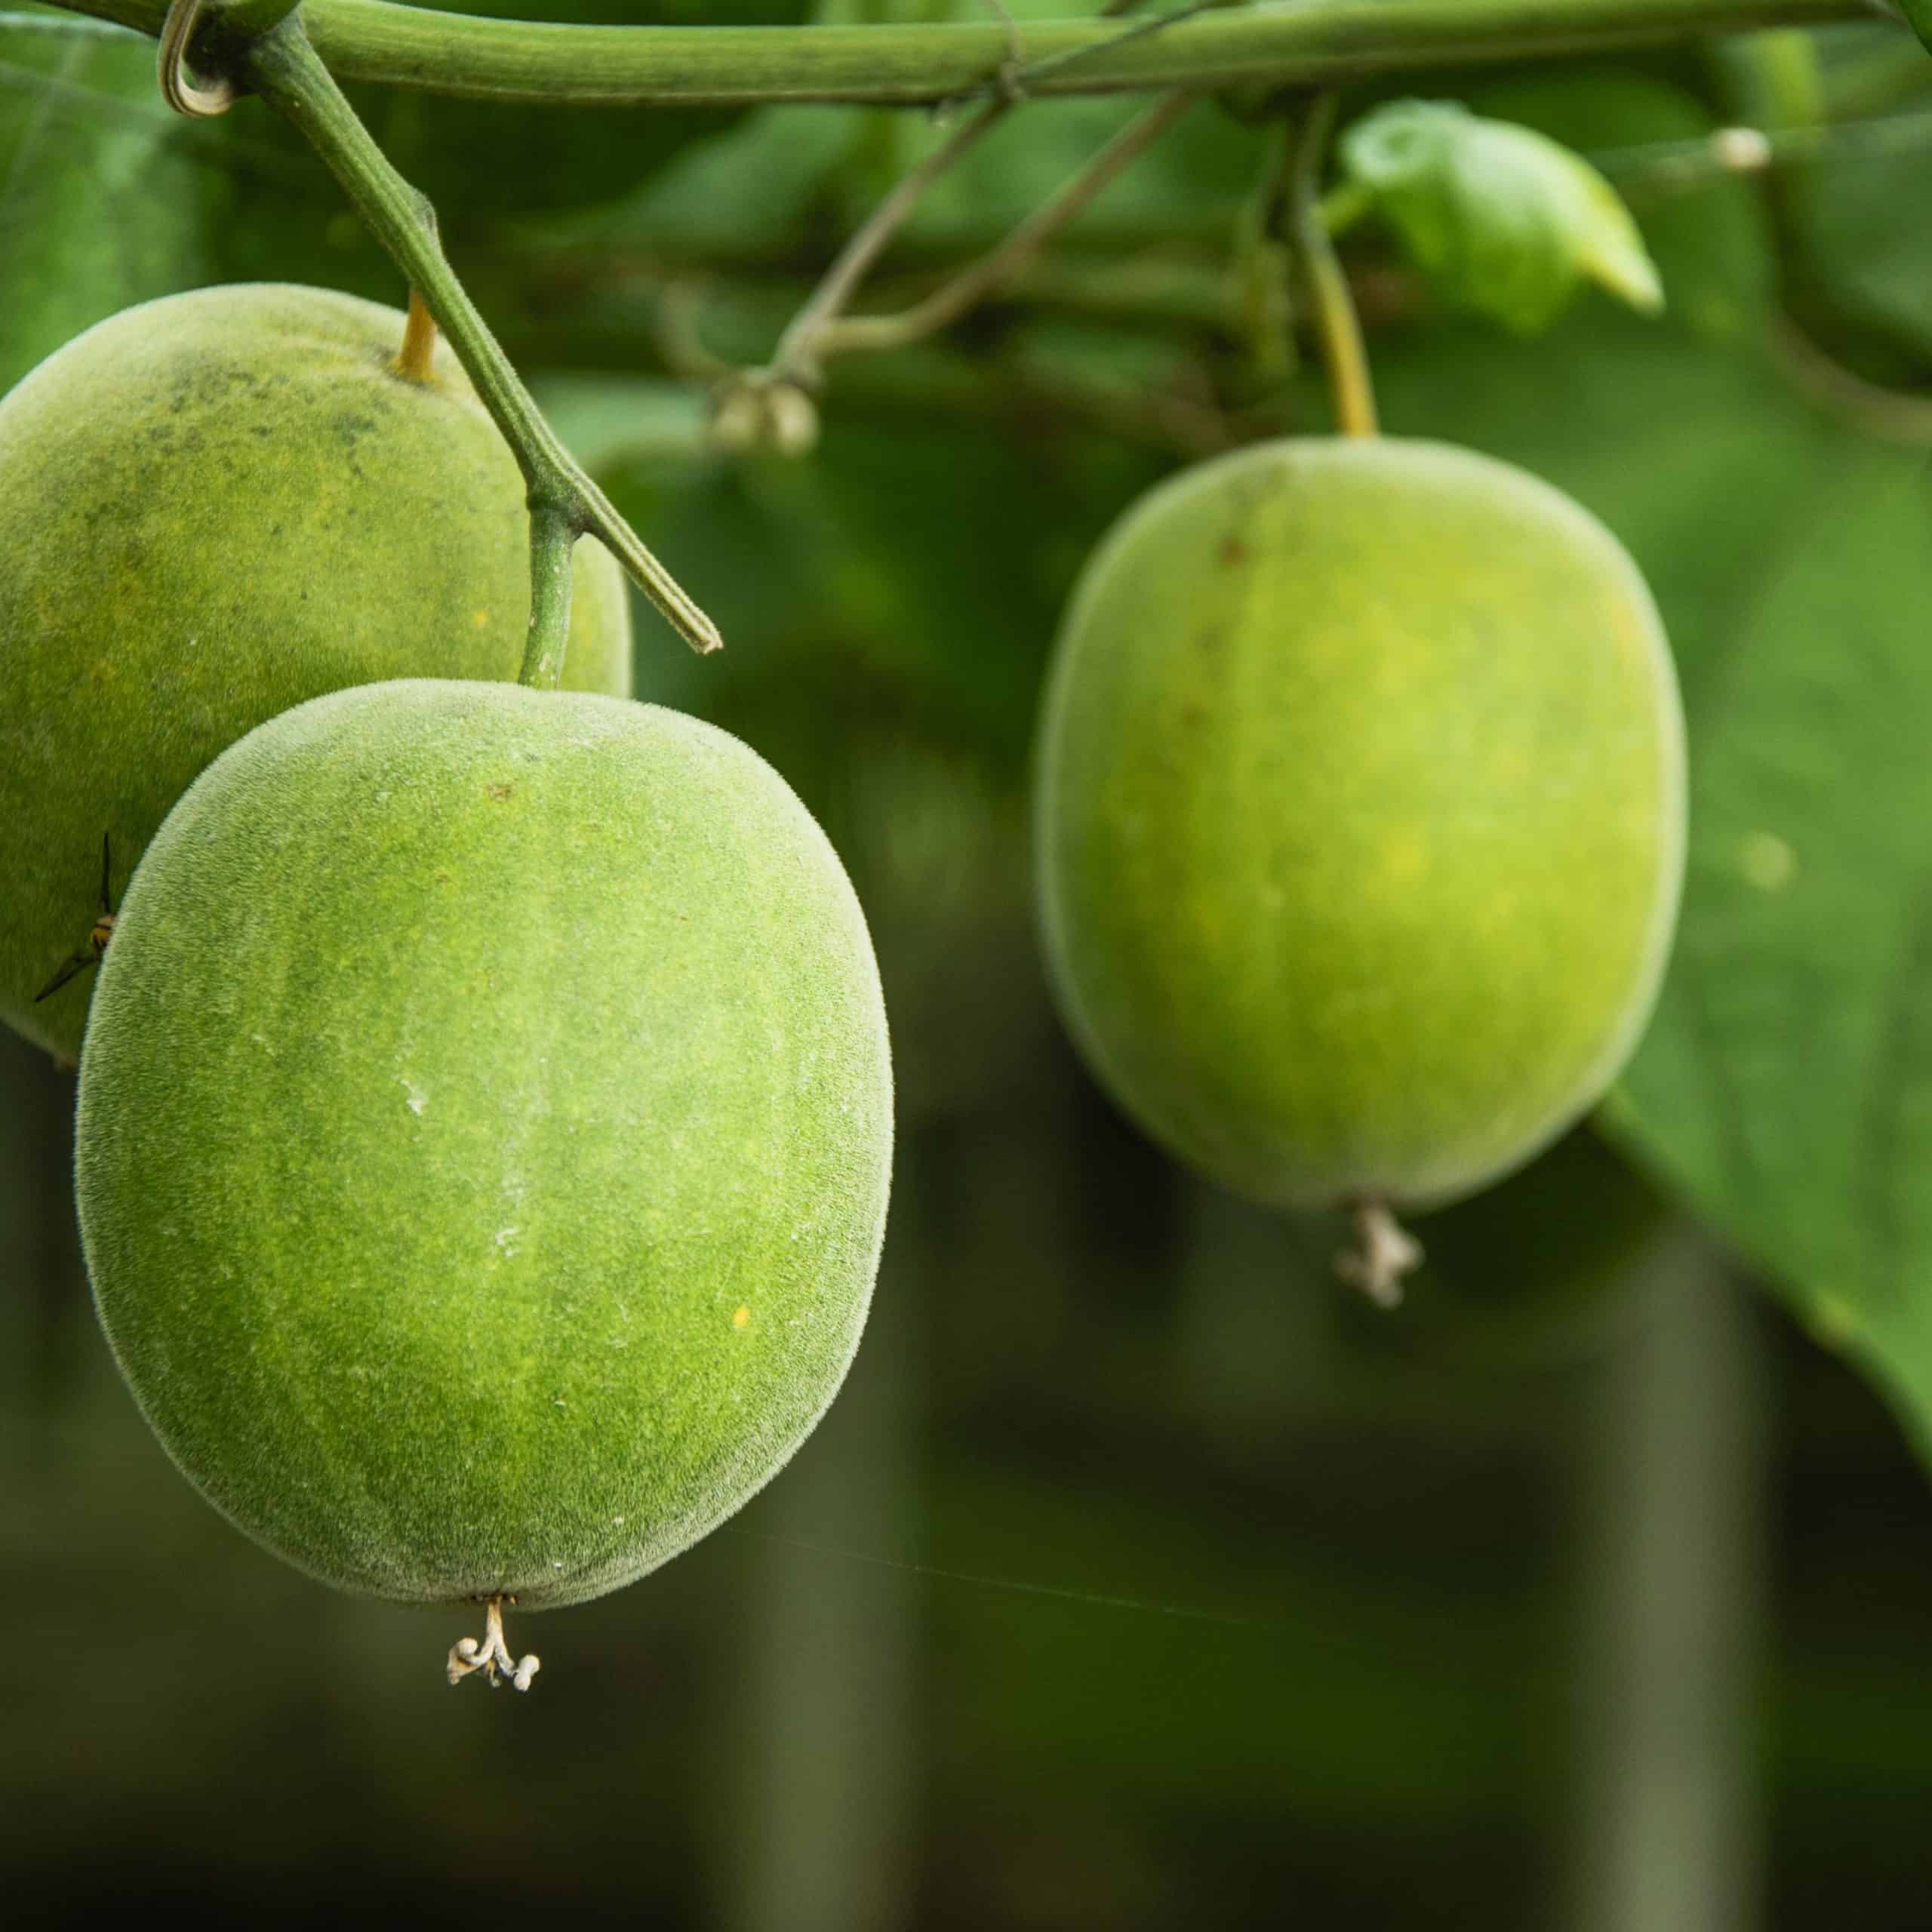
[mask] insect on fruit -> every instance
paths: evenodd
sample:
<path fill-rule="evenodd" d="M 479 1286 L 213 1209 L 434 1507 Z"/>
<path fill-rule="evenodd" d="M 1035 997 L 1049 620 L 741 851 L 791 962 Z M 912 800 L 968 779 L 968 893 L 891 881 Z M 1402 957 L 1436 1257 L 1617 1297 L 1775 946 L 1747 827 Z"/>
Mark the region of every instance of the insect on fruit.
<path fill-rule="evenodd" d="M 44 1001 L 83 971 L 98 964 L 111 938 L 116 918 L 111 896 L 110 835 L 104 832 L 102 844 L 102 870 L 100 894 L 100 912 L 82 949 L 69 957 L 35 998 L 35 1004 Z"/>

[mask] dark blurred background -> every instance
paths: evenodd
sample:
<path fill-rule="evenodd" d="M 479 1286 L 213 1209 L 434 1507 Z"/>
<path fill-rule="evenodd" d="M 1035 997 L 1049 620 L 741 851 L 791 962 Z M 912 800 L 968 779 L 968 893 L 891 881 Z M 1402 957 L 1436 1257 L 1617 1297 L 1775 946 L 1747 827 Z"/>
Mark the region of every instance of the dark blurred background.
<path fill-rule="evenodd" d="M 1606 1115 L 1491 1195 L 1420 1223 L 1432 1257 L 1398 1313 L 1374 1312 L 1329 1275 L 1338 1226 L 1267 1216 L 1187 1178 L 1116 1115 L 1084 1076 L 1050 1011 L 1032 922 L 1026 811 L 1033 702 L 1063 598 L 1092 540 L 1134 494 L 1177 464 L 1260 434 L 1326 429 L 1320 389 L 1244 288 L 1236 238 L 1260 156 L 1254 128 L 1203 103 L 1008 297 L 931 346 L 835 363 L 810 457 L 708 453 L 696 353 L 757 363 L 844 233 L 934 136 L 927 116 L 841 109 L 568 113 L 369 91 L 357 99 L 398 165 L 435 195 L 457 263 L 564 432 L 728 633 L 721 659 L 694 661 L 639 605 L 638 694 L 714 718 L 784 771 L 839 845 L 873 927 L 894 1029 L 902 1128 L 888 1250 L 872 1321 L 847 1390 L 791 1467 L 726 1528 L 629 1591 L 511 1629 L 546 1665 L 528 1700 L 443 1684 L 454 1621 L 334 1595 L 247 1543 L 173 1472 L 121 1386 L 88 1309 L 70 1196 L 72 1077 L 10 1035 L 0 1043 L 0 1917 L 38 1925 L 177 1905 L 211 1924 L 529 1916 L 725 1928 L 1557 1926 L 1604 1932 L 1932 1926 L 1932 1492 L 1908 1439 L 1919 1358 L 1866 1312 L 1921 1306 L 1929 1263 L 1909 1211 L 1932 1187 L 1932 1011 L 1920 972 L 1841 988 L 1830 962 L 1864 941 L 1795 900 L 1789 928 L 1740 925 L 1732 894 L 1783 888 L 1770 847 L 1703 835 L 1660 1032 Z M 1614 63 L 1402 77 L 1381 91 L 1463 98 L 1588 151 L 1629 197 L 1665 277 L 1669 313 L 1646 321 L 1592 294 L 1534 341 L 1458 312 L 1371 230 L 1348 247 L 1390 429 L 1451 437 L 1527 463 L 1602 514 L 1651 576 L 1683 663 L 1705 825 L 1723 827 L 1752 760 L 1777 763 L 1806 835 L 1787 849 L 1888 906 L 1932 863 L 1932 811 L 1842 823 L 1847 773 L 1911 803 L 1931 728 L 1932 238 L 1919 192 L 1932 142 L 1932 62 L 1884 25 L 1675 48 Z M 164 115 L 145 41 L 55 35 L 41 14 L 0 17 L 0 383 L 125 302 L 215 280 L 301 278 L 398 302 L 403 291 L 312 162 L 256 104 L 198 127 Z M 931 195 L 865 300 L 881 308 L 997 238 L 1133 110 L 1084 101 L 1031 104 Z M 1721 996 L 1807 946 L 1798 1011 L 1881 998 L 1900 1020 L 1878 1094 L 1810 1090 L 1781 1057 L 1794 1014 Z M 526 16 L 694 20 L 697 7 L 516 0 Z M 1771 678 L 1793 626 L 1850 670 L 1832 687 Z M 1709 131 L 1741 120 L 1777 136 L 1770 168 L 1719 166 Z M 1853 1171 L 1841 1113 L 1878 1106 L 1902 1124 Z M 703 20 L 780 17 L 734 0 Z M 1890 1405 L 1827 1342 L 1883 1376 Z"/>

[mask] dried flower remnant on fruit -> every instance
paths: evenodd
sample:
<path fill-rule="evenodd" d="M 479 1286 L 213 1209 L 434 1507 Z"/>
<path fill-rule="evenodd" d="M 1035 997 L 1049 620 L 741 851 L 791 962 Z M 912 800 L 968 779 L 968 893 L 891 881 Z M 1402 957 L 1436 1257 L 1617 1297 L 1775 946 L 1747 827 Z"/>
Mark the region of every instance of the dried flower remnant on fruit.
<path fill-rule="evenodd" d="M 486 1629 L 482 1639 L 466 1637 L 458 1641 L 448 1654 L 447 1680 L 454 1687 L 475 1672 L 482 1672 L 493 1689 L 500 1688 L 506 1681 L 520 1692 L 527 1692 L 540 1667 L 540 1660 L 533 1653 L 513 1660 L 507 1645 L 502 1617 L 505 1598 L 497 1595 L 486 1599 Z"/>
<path fill-rule="evenodd" d="M 1401 1224 L 1387 1204 L 1377 1200 L 1356 1203 L 1350 1210 L 1356 1245 L 1337 1254 L 1334 1264 L 1337 1276 L 1361 1290 L 1378 1307 L 1392 1309 L 1403 1300 L 1402 1279 L 1420 1265 L 1425 1256 L 1421 1245 Z"/>

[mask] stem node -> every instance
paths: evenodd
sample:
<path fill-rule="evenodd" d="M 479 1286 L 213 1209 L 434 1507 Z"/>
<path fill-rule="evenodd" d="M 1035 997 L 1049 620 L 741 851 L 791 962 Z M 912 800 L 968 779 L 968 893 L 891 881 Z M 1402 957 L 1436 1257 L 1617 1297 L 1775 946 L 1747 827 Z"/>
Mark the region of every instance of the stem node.
<path fill-rule="evenodd" d="M 1344 436 L 1370 437 L 1378 432 L 1377 415 L 1367 354 L 1347 278 L 1334 250 L 1319 193 L 1321 170 L 1335 117 L 1336 96 L 1325 92 L 1315 100 L 1299 132 L 1287 194 L 1286 218 L 1309 285 L 1338 432 Z"/>

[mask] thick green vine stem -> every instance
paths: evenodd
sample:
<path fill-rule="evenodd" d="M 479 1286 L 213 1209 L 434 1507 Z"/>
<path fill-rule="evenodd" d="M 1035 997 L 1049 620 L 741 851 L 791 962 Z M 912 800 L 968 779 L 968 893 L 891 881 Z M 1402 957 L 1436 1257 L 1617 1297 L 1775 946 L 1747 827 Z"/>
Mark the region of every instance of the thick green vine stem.
<path fill-rule="evenodd" d="M 722 643 L 715 626 L 657 560 L 561 443 L 524 386 L 443 254 L 432 207 L 393 168 L 355 114 L 308 39 L 299 13 L 248 45 L 240 58 L 239 77 L 305 134 L 438 323 L 515 456 L 526 481 L 534 528 L 541 521 L 601 539 L 669 622 L 696 651 L 708 652 Z M 545 606 L 541 586 L 534 583 L 531 650 L 546 662 L 553 647 L 538 645 L 555 620 L 555 593 Z M 549 549 L 533 535 L 533 556 Z M 560 666 L 561 638 L 553 649 Z"/>
<path fill-rule="evenodd" d="M 763 27 L 586 26 L 460 16 L 380 0 L 307 0 L 303 11 L 316 51 L 338 77 L 478 98 L 604 106 L 746 104 L 781 100 L 926 105 L 996 91 L 1012 54 L 1008 30 L 997 21 Z M 1323 87 L 1408 70 L 1596 52 L 1776 25 L 1887 17 L 1878 0 L 1296 0 L 1294 5 L 1238 5 L 1198 13 L 1156 30 L 1124 33 L 1119 20 L 1100 17 L 1021 23 L 1027 92 L 1036 95 L 1232 87 L 1248 82 Z M 60 4 L 157 35 L 167 0 L 59 0 Z M 1909 11 L 1924 19 L 1932 0 L 1909 0 Z M 208 45 L 226 31 L 211 16 Z M 238 0 L 245 11 L 266 0 Z"/>

